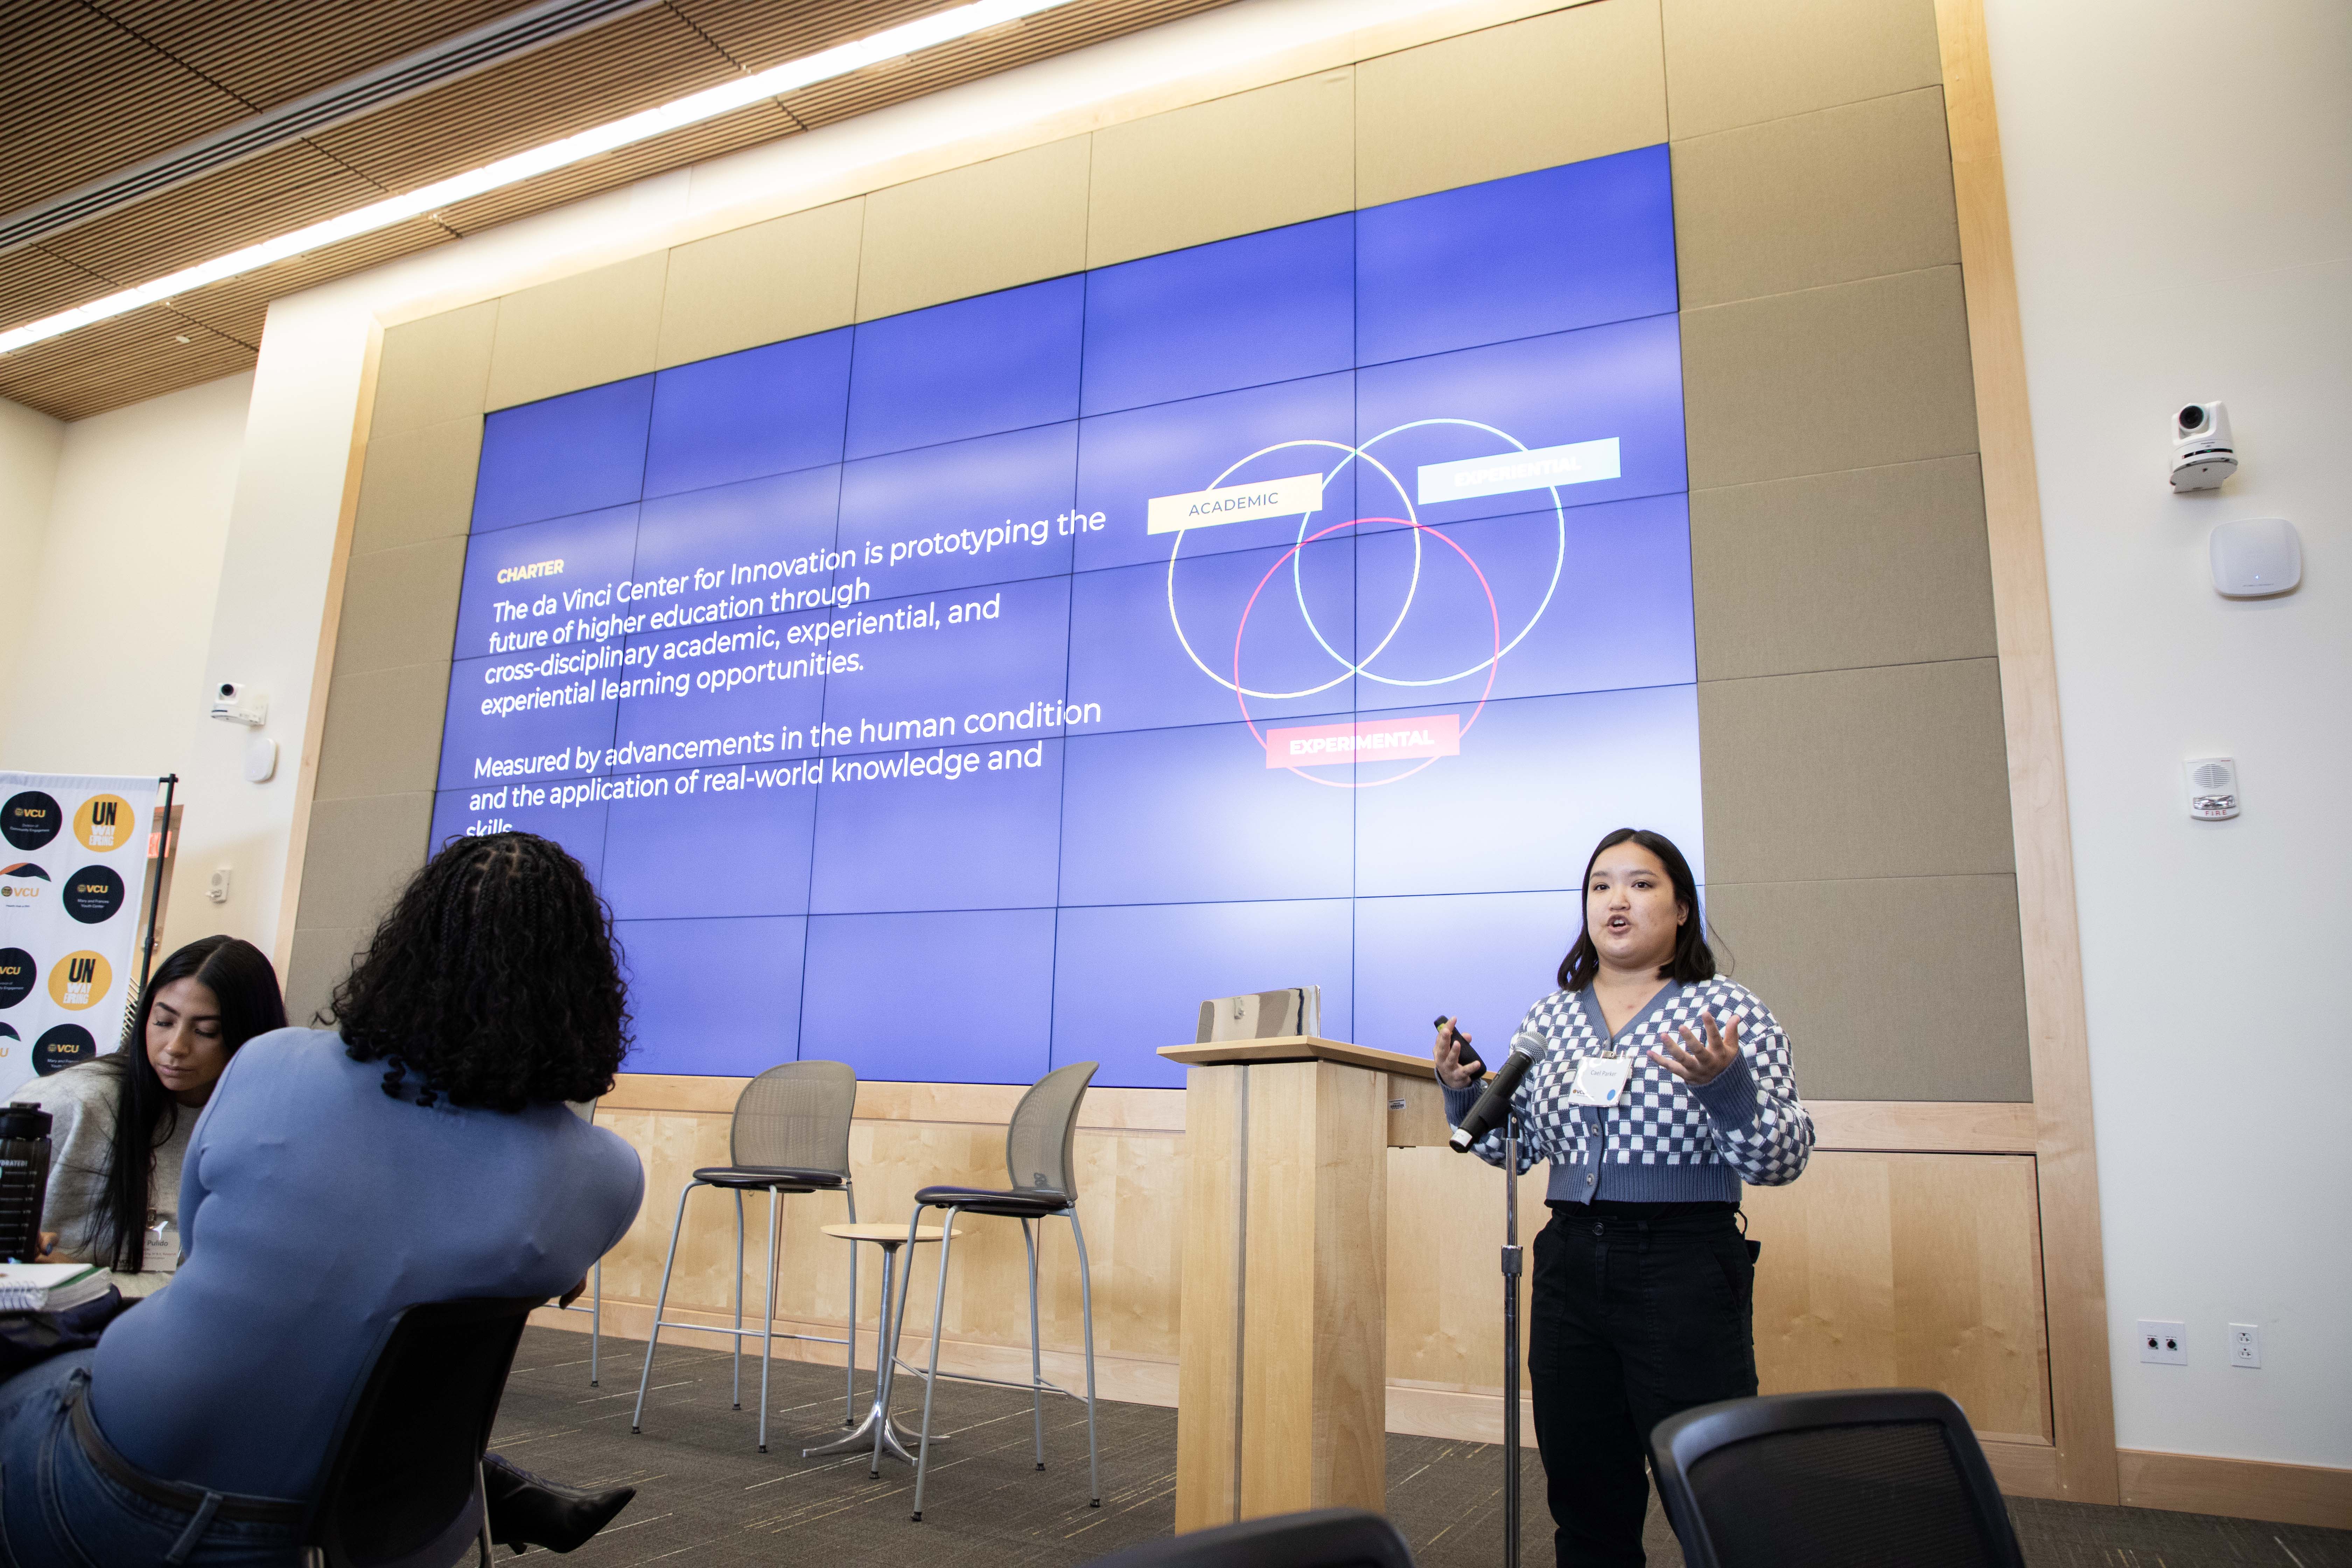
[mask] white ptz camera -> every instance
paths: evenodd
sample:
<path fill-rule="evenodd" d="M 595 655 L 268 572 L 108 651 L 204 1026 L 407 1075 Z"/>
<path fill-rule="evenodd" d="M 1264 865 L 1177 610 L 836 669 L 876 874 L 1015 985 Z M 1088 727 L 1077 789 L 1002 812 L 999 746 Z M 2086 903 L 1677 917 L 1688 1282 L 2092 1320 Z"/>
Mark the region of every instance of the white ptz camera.
<path fill-rule="evenodd" d="M 209 709 L 210 718 L 258 728 L 266 722 L 268 705 L 268 694 L 240 682 L 222 681 L 217 687 Z"/>
<path fill-rule="evenodd" d="M 2224 404 L 2218 401 L 2183 405 L 2176 414 L 2170 479 L 2176 492 L 2218 488 L 2237 469 L 2238 461 L 2229 416 Z"/>

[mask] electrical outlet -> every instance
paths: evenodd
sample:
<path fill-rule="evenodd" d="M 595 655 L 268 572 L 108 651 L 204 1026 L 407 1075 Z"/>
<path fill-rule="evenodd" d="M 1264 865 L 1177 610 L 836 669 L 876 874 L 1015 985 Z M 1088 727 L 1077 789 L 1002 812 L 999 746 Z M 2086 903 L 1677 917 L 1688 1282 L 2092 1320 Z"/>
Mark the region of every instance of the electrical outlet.
<path fill-rule="evenodd" d="M 2137 1324 L 2140 1350 L 2139 1358 L 2143 1363 L 2186 1365 L 2188 1360 L 2185 1345 L 2185 1323 L 2178 1321 L 2141 1320 Z"/>
<path fill-rule="evenodd" d="M 2228 1325 L 2231 1365 L 2242 1368 L 2257 1369 L 2262 1365 L 2260 1330 L 2258 1324 L 2232 1323 Z"/>

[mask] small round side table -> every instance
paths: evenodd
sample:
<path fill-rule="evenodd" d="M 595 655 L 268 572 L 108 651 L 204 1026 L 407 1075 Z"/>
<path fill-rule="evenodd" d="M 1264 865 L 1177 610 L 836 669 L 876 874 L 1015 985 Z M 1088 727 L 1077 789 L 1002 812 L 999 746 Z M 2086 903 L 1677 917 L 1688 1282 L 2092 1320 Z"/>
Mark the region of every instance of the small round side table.
<path fill-rule="evenodd" d="M 898 1250 L 909 1241 L 908 1227 L 902 1225 L 852 1223 L 823 1226 L 823 1234 L 855 1243 L 870 1243 L 882 1248 L 883 1259 L 875 1397 L 869 1412 L 854 1432 L 836 1441 L 802 1450 L 803 1458 L 849 1452 L 870 1447 L 872 1456 L 869 1476 L 878 1477 L 880 1458 L 885 1454 L 912 1465 L 916 1458 L 908 1446 L 919 1442 L 918 1435 L 896 1422 L 884 1405 L 893 1380 L 881 1360 L 894 1348 L 889 1321 Z M 912 1238 L 917 1244 L 937 1244 L 946 1233 L 943 1226 L 919 1226 Z M 948 1437 L 935 1434 L 930 1441 L 944 1442 Z M 849 1332 L 855 1336 L 854 1306 Z"/>

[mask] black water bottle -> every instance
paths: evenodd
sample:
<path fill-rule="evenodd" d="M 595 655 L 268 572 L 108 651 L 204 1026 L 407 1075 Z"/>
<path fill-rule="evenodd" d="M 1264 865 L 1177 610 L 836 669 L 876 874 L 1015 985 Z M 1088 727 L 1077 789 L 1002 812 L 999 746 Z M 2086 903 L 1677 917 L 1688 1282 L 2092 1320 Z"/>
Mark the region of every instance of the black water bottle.
<path fill-rule="evenodd" d="M 0 1261 L 33 1262 L 41 1252 L 41 1231 L 50 1165 L 52 1117 L 37 1105 L 16 1102 L 0 1113 Z"/>

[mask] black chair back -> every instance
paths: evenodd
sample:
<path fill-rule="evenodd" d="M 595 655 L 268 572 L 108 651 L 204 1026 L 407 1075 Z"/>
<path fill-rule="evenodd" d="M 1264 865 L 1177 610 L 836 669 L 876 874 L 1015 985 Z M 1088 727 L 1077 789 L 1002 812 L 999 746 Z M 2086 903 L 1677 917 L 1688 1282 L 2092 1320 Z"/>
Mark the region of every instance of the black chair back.
<path fill-rule="evenodd" d="M 1651 1451 L 1661 1493 L 1690 1568 L 1856 1568 L 1899 1563 L 1910 1568 L 2022 1568 L 2022 1560 L 2000 1495 L 1965 1415 L 1954 1401 L 1935 1391 L 1893 1389 L 1795 1394 L 1728 1401 L 1695 1408 L 1661 1422 L 1651 1436 Z"/>
<path fill-rule="evenodd" d="M 315 1503 L 307 1539 L 331 1568 L 404 1568 L 410 1563 L 447 1568 L 483 1531 L 480 1464 L 523 1329 L 544 1298 L 467 1300 L 411 1306 L 395 1316 L 337 1426 L 324 1487 Z"/>
<path fill-rule="evenodd" d="M 1415 1568 L 1410 1550 L 1396 1528 L 1381 1515 L 1354 1509 L 1327 1509 L 1257 1519 L 1156 1541 L 1096 1561 L 1087 1568 Z"/>

